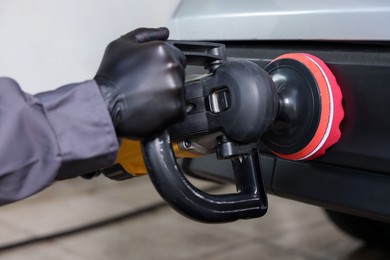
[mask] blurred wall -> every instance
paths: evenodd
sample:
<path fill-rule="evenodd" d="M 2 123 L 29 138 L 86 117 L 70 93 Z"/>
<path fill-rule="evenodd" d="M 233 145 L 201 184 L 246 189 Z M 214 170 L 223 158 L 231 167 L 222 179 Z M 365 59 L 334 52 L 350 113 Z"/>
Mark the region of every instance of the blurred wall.
<path fill-rule="evenodd" d="M 55 88 L 68 83 L 81 81 L 92 78 L 96 71 L 101 59 L 106 45 L 112 40 L 132 29 L 143 26 L 148 27 L 166 26 L 170 17 L 181 0 L 144 0 L 140 1 L 130 0 L 0 0 L 0 75 L 15 78 L 26 92 L 34 93 Z"/>

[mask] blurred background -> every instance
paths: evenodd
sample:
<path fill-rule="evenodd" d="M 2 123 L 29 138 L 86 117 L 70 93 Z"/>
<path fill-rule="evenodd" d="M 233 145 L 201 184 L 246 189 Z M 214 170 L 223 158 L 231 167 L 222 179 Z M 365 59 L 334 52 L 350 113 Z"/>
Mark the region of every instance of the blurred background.
<path fill-rule="evenodd" d="M 320 208 L 271 196 L 269 213 L 261 219 L 218 225 L 204 225 L 184 218 L 165 205 L 155 191 L 147 176 L 119 183 L 101 177 L 90 180 L 78 178 L 57 183 L 41 193 L 21 202 L 0 208 L 0 259 L 7 259 L 239 259 L 385 259 L 381 252 L 367 247 L 361 242 L 342 233 L 330 223 Z M 35 93 L 56 88 L 64 84 L 86 80 L 93 77 L 98 67 L 106 45 L 112 40 L 137 27 L 153 27 L 166 26 L 180 1 L 176 0 L 144 1 L 126 0 L 97 1 L 93 0 L 0 0 L 0 75 L 15 78 L 26 92 Z M 102 221 L 107 221 L 87 230 L 62 237 L 50 237 L 57 232 L 64 232 Z M 199 187 L 209 187 L 215 184 L 197 181 Z M 8 245 L 25 240 L 15 248 L 6 249 Z M 38 243 L 29 244 L 28 240 L 38 240 Z M 221 192 L 232 187 L 221 187 Z"/>
<path fill-rule="evenodd" d="M 0 76 L 7 76 L 16 79 L 25 91 L 32 93 L 53 89 L 65 84 L 91 79 L 95 74 L 101 60 L 105 47 L 109 42 L 138 27 L 154 27 L 167 26 L 169 20 L 180 0 L 163 0 L 159 1 L 147 0 L 140 1 L 128 0 L 97 1 L 93 0 L 60 0 L 56 1 L 44 0 L 0 0 Z"/>

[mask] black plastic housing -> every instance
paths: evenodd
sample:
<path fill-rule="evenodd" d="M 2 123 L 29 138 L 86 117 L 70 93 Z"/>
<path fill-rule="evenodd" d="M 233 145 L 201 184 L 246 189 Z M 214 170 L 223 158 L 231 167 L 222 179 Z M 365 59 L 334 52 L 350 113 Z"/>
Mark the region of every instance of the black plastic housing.
<path fill-rule="evenodd" d="M 186 98 L 187 106 L 191 106 L 194 108 L 188 112 L 184 121 L 173 126 L 169 131 L 172 139 L 189 137 L 199 134 L 221 131 L 231 139 L 238 142 L 245 143 L 256 142 L 270 126 L 276 115 L 278 102 L 274 84 L 268 74 L 258 66 L 252 62 L 246 61 L 227 61 L 219 66 L 213 73 L 206 77 L 190 82 L 186 82 Z M 224 91 L 229 99 L 224 102 L 229 109 L 219 112 L 215 112 L 211 107 L 210 97 L 219 91 Z"/>

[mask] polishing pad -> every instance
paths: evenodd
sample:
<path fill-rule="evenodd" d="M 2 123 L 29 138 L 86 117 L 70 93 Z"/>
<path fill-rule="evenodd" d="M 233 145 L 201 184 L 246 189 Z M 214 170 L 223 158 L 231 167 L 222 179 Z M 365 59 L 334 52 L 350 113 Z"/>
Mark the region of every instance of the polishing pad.
<path fill-rule="evenodd" d="M 293 53 L 283 55 L 272 61 L 265 69 L 270 75 L 275 84 L 279 99 L 279 111 L 276 119 L 270 129 L 265 135 L 262 140 L 272 152 L 283 159 L 294 160 L 309 160 L 314 159 L 325 154 L 326 149 L 335 144 L 341 137 L 339 126 L 344 116 L 342 104 L 342 94 L 339 86 L 333 74 L 323 61 L 312 55 L 304 53 Z"/>

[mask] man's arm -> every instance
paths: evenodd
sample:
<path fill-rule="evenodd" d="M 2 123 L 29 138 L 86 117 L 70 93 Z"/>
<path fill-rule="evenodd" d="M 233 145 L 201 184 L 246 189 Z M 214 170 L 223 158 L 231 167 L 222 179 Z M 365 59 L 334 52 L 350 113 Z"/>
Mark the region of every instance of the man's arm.
<path fill-rule="evenodd" d="M 118 147 L 117 137 L 142 140 L 150 138 L 182 119 L 185 113 L 184 82 L 185 57 L 178 49 L 166 42 L 170 33 L 167 28 L 139 28 L 111 42 L 107 47 L 98 71 L 93 80 L 65 86 L 53 91 L 32 95 L 23 92 L 15 81 L 7 78 L 0 78 L 0 205 L 19 200 L 37 192 L 49 185 L 56 179 L 64 179 L 92 172 L 113 165 Z"/>
<path fill-rule="evenodd" d="M 115 159 L 118 143 L 113 125 L 105 103 L 95 82 L 91 80 L 82 83 L 67 85 L 56 90 L 35 95 L 24 93 L 16 82 L 8 78 L 0 78 L 0 205 L 19 200 L 37 192 L 48 186 L 56 179 L 67 178 L 94 171 L 112 165 Z"/>

